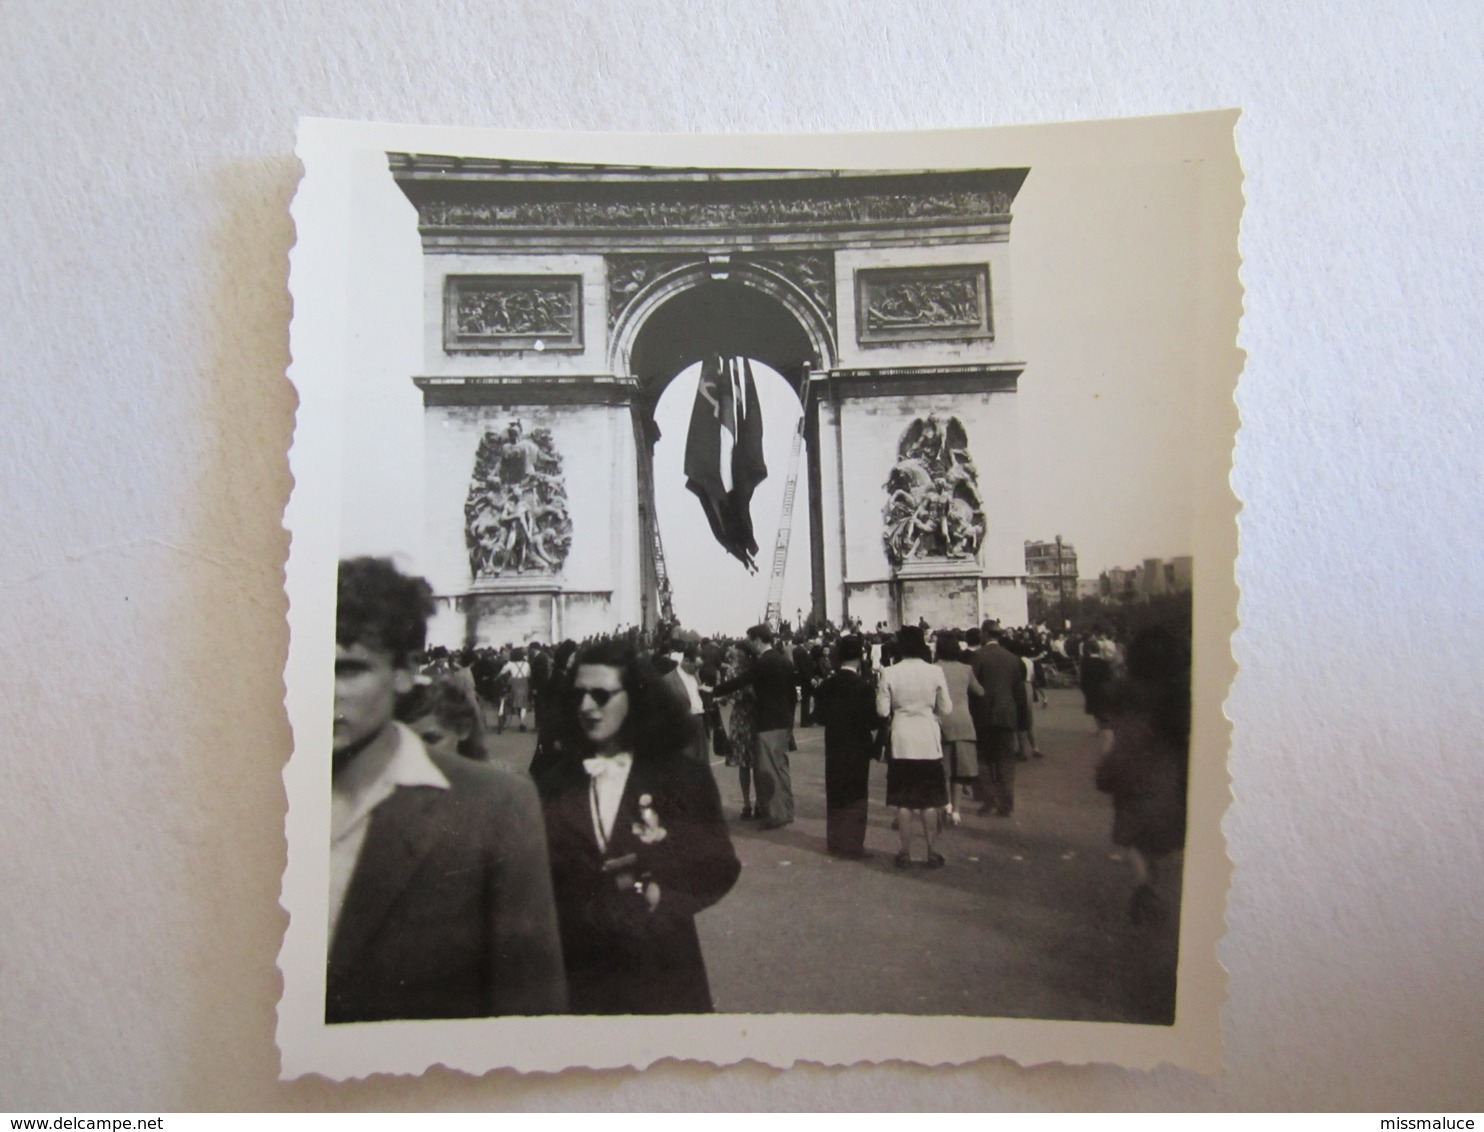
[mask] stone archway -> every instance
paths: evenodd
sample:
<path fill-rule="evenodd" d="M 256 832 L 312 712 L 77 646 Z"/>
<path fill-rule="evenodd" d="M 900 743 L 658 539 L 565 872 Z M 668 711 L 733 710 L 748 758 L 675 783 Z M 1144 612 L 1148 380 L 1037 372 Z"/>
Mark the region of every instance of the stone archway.
<path fill-rule="evenodd" d="M 1018 624 L 1025 618 L 1025 557 L 1019 517 L 1016 392 L 1024 364 L 1015 352 L 1009 247 L 1012 205 L 1029 171 L 1024 168 L 939 170 L 700 169 L 561 164 L 391 152 L 389 172 L 416 210 L 426 273 L 423 370 L 415 377 L 425 409 L 425 570 L 439 595 L 463 616 L 466 639 L 580 637 L 654 619 L 644 528 L 653 518 L 643 475 L 649 440 L 645 427 L 660 389 L 701 350 L 752 356 L 780 372 L 805 396 L 812 611 L 835 622 L 963 624 L 990 615 Z M 888 481 L 906 429 L 931 416 L 959 421 L 984 490 L 983 539 L 975 554 L 933 554 L 914 541 L 893 559 L 884 536 Z M 472 472 L 487 479 L 504 530 L 560 523 L 572 542 L 565 556 L 546 529 L 534 529 L 530 547 L 494 570 L 471 561 L 476 519 L 467 517 Z M 479 455 L 501 435 L 537 437 L 547 460 L 533 502 L 520 504 L 502 464 L 494 474 Z M 560 507 L 550 484 L 563 477 Z"/>
<path fill-rule="evenodd" d="M 634 379 L 633 409 L 639 497 L 641 598 L 643 624 L 652 628 L 663 612 L 664 573 L 679 559 L 665 553 L 659 531 L 653 465 L 654 446 L 660 437 L 653 418 L 661 395 L 678 374 L 708 356 L 746 357 L 779 373 L 799 398 L 803 413 L 806 464 L 801 470 L 808 527 L 811 614 L 822 620 L 825 616 L 826 596 L 817 405 L 809 393 L 810 374 L 828 371 L 833 355 L 832 335 L 808 296 L 779 274 L 749 263 L 733 264 L 727 256 L 707 263 L 684 265 L 662 274 L 634 296 L 613 337 L 614 365 Z M 765 521 L 757 529 L 762 569 L 768 569 L 774 529 Z"/>

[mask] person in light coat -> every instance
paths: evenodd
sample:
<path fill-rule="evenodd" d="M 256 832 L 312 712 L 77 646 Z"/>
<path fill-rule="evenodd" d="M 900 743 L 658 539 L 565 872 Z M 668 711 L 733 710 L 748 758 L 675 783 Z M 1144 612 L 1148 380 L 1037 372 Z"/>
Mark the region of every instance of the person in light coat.
<path fill-rule="evenodd" d="M 903 626 L 897 635 L 897 661 L 882 671 L 876 694 L 878 715 L 891 718 L 892 757 L 888 765 L 887 806 L 896 808 L 901 849 L 894 861 L 899 869 L 911 866 L 912 818 L 920 821 L 927 849 L 926 867 L 941 868 L 947 860 L 933 848 L 933 832 L 938 810 L 948 804 L 943 761 L 940 720 L 954 709 L 943 671 L 930 662 L 931 656 L 920 626 Z"/>

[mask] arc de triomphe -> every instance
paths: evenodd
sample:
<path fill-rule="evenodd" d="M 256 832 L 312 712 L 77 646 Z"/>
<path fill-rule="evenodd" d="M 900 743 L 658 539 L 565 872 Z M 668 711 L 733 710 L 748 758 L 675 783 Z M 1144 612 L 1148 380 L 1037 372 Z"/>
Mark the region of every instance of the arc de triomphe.
<path fill-rule="evenodd" d="M 1015 392 L 1025 365 L 1015 354 L 1009 254 L 1011 206 L 1028 170 L 906 172 L 679 169 L 545 164 L 391 153 L 391 175 L 417 211 L 425 274 L 425 371 L 415 377 L 425 404 L 426 571 L 446 609 L 434 633 L 450 644 L 579 638 L 624 624 L 653 625 L 661 614 L 652 481 L 653 409 L 669 380 L 707 355 L 744 356 L 769 365 L 790 381 L 806 406 L 800 504 L 807 502 L 812 611 L 820 619 L 967 625 L 988 616 L 1022 624 L 1026 613 Z M 775 517 L 757 517 L 766 571 Z M 684 556 L 670 547 L 669 571 L 684 569 Z"/>

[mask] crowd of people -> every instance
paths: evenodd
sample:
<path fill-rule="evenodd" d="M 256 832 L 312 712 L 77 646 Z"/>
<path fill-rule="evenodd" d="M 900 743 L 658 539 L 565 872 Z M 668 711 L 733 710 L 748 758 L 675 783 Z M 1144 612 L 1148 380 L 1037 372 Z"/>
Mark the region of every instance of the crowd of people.
<path fill-rule="evenodd" d="M 737 773 L 742 807 L 730 820 L 778 830 L 796 819 L 790 761 L 797 727 L 824 727 L 826 850 L 844 859 L 865 859 L 870 764 L 886 761 L 886 804 L 895 816 L 898 868 L 946 866 L 934 840 L 976 800 L 981 814 L 1005 819 L 1014 812 L 1016 763 L 1039 757 L 1033 715 L 1048 686 L 1078 685 L 1099 729 L 1098 787 L 1114 798 L 1113 841 L 1131 851 L 1137 878 L 1129 912 L 1137 921 L 1160 917 L 1159 869 L 1183 845 L 1185 774 L 1189 727 L 1189 658 L 1183 640 L 1153 628 L 1122 644 L 1103 628 L 1075 636 L 985 622 L 968 628 L 827 626 L 792 634 L 757 624 L 739 639 L 701 638 L 669 625 L 652 634 L 631 630 L 581 641 L 455 650 L 424 647 L 431 591 L 384 560 L 358 559 L 341 563 L 337 635 L 327 1021 L 521 1013 L 701 1013 L 713 1009 L 694 916 L 729 893 L 741 873 L 711 763 L 718 758 Z M 525 774 L 495 767 L 486 759 L 486 737 L 511 728 L 535 731 L 534 755 Z"/>

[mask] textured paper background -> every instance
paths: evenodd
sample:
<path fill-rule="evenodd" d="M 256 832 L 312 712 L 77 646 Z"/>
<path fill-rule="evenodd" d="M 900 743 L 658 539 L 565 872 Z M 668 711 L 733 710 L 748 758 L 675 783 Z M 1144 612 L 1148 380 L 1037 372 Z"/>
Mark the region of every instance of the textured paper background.
<path fill-rule="evenodd" d="M 1459 4 L 962 3 L 744 4 L 240 4 L 124 0 L 114 5 L 0 0 L 0 103 L 5 109 L 8 202 L 0 226 L 0 345 L 6 395 L 0 428 L 3 755 L 0 759 L 0 1106 L 25 1108 L 837 1106 L 1477 1108 L 1484 1104 L 1484 844 L 1480 844 L 1484 550 L 1478 535 L 1484 225 L 1478 205 L 1481 9 Z M 548 128 L 720 131 L 882 129 L 1160 113 L 1243 106 L 1245 348 L 1235 483 L 1245 502 L 1232 771 L 1236 801 L 1225 826 L 1236 868 L 1221 956 L 1230 970 L 1223 1074 L 978 1064 L 960 1069 L 660 1066 L 632 1072 L 278 1084 L 273 1034 L 286 725 L 282 709 L 285 454 L 296 404 L 286 379 L 292 151 L 298 115 Z"/>

